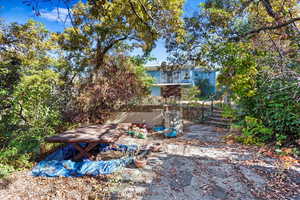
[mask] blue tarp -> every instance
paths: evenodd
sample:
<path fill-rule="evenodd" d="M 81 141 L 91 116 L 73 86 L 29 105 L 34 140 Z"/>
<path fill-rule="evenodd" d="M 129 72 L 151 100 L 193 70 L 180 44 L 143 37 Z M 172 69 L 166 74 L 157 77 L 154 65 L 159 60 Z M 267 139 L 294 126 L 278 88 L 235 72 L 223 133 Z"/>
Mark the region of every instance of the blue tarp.
<path fill-rule="evenodd" d="M 155 126 L 154 128 L 153 126 L 153 131 L 157 132 L 162 131 L 168 131 L 163 134 L 167 137 L 175 137 L 177 136 L 177 132 L 176 129 L 172 128 L 167 128 L 164 126 Z"/>
<path fill-rule="evenodd" d="M 177 131 L 173 128 L 167 130 L 169 131 L 163 134 L 167 137 L 176 137 L 177 135 Z"/>
<path fill-rule="evenodd" d="M 112 160 L 106 161 L 92 161 L 87 159 L 83 159 L 83 161 L 77 162 L 72 161 L 71 158 L 79 152 L 71 145 L 67 145 L 66 147 L 62 148 L 48 156 L 46 159 L 38 163 L 32 170 L 32 175 L 35 176 L 58 177 L 58 176 L 69 177 L 75 177 L 87 175 L 91 175 L 94 176 L 102 174 L 110 174 L 129 164 L 133 163 L 133 157 L 129 156 L 119 159 Z M 137 150 L 137 145 L 122 145 L 122 144 L 112 147 L 106 144 L 99 144 L 97 147 L 99 152 L 110 151 L 118 151 L 127 152 L 131 153 Z M 83 143 L 79 144 L 84 147 L 88 144 Z"/>
<path fill-rule="evenodd" d="M 155 126 L 153 127 L 153 131 L 155 131 L 156 132 L 165 130 L 165 127 L 161 125 L 162 126 Z"/>

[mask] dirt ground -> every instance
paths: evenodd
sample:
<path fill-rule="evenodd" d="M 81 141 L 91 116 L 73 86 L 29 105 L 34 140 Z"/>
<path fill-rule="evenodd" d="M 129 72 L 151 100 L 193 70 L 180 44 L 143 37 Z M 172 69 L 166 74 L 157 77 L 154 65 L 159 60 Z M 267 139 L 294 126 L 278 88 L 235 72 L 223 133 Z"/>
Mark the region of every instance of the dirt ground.
<path fill-rule="evenodd" d="M 129 166 L 114 174 L 107 176 L 72 178 L 55 178 L 31 177 L 29 171 L 18 172 L 7 178 L 0 181 L 0 199 L 24 200 L 29 199 L 69 200 L 76 199 L 80 200 L 99 199 L 127 199 L 133 200 L 137 199 L 150 200 L 211 200 L 224 199 L 233 200 L 300 200 L 300 165 L 296 162 L 290 162 L 265 155 L 258 147 L 235 144 L 228 144 L 224 142 L 223 137 L 227 131 L 215 127 L 197 124 L 189 124 L 182 136 L 172 139 L 167 139 L 157 135 L 144 139 L 139 139 L 124 135 L 118 143 L 131 144 L 149 145 L 156 143 L 162 143 L 162 151 L 150 154 L 146 168 L 140 169 L 133 166 Z"/>

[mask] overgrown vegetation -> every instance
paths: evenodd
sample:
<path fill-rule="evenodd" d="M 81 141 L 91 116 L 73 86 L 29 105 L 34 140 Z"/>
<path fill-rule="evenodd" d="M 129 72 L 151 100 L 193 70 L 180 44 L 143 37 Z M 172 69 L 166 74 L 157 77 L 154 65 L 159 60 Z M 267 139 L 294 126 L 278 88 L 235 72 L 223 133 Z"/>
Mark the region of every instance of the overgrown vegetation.
<path fill-rule="evenodd" d="M 201 4 L 200 12 L 191 17 L 184 18 L 187 31 L 184 43 L 179 43 L 171 36 L 168 41 L 168 49 L 172 55 L 169 60 L 175 63 L 197 63 L 201 65 L 206 65 L 211 68 L 216 68 L 220 71 L 218 82 L 235 103 L 236 111 L 231 112 L 231 108 L 226 109 L 224 115 L 236 118 L 242 129 L 241 141 L 245 143 L 264 143 L 275 142 L 278 146 L 293 145 L 298 145 L 296 141 L 300 138 L 300 96 L 299 29 L 299 6 L 297 1 L 271 1 L 261 0 L 255 1 L 233 0 L 226 1 L 214 0 L 207 0 Z"/>
<path fill-rule="evenodd" d="M 164 38 L 170 55 L 170 65 L 179 66 L 183 64 L 201 65 L 211 69 L 218 69 L 220 73 L 218 81 L 223 93 L 230 95 L 237 109 L 225 108 L 224 117 L 235 118 L 243 134 L 239 141 L 249 144 L 257 144 L 273 142 L 278 146 L 295 145 L 300 138 L 300 64 L 299 5 L 298 1 L 262 0 L 251 1 L 245 0 L 207 0 L 202 3 L 199 12 L 192 16 L 186 16 L 183 24 L 182 15 L 183 0 L 142 1 L 138 0 L 89 1 L 76 3 L 67 14 L 72 25 L 60 33 L 51 33 L 41 24 L 31 20 L 24 24 L 0 22 L 0 141 L 0 176 L 21 168 L 30 166 L 39 153 L 39 146 L 46 137 L 81 123 L 102 123 L 114 110 L 123 105 L 132 102 L 146 95 L 152 80 L 147 76 L 143 68 L 143 59 L 129 56 L 132 51 L 140 47 L 147 56 L 159 38 Z M 191 88 L 186 94 L 186 99 L 197 101 L 199 95 L 206 96 L 210 94 L 209 85 L 205 80 L 198 83 L 197 88 Z M 38 0 L 27 2 L 38 14 Z"/>
<path fill-rule="evenodd" d="M 133 100 L 145 96 L 149 91 L 148 87 L 152 80 L 146 75 L 143 65 L 148 52 L 153 48 L 156 40 L 170 32 L 182 35 L 184 29 L 180 29 L 182 22 L 181 17 L 182 0 L 147 3 L 140 1 L 125 1 L 95 1 L 79 2 L 70 9 L 69 17 L 72 25 L 60 33 L 51 33 L 41 24 L 31 20 L 24 24 L 0 22 L 0 80 L 0 170 L 0 177 L 4 176 L 13 171 L 32 166 L 33 161 L 40 155 L 40 146 L 43 142 L 44 138 L 81 124 L 94 123 L 102 123 L 112 111 Z M 133 57 L 128 54 L 136 48 L 141 48 L 145 54 L 144 58 Z M 30 4 L 31 0 L 25 3 Z"/>
<path fill-rule="evenodd" d="M 53 61 L 47 52 L 53 48 L 53 44 L 50 40 L 50 35 L 43 25 L 30 20 L 25 25 L 20 25 L 15 23 L 7 25 L 2 24 L 0 34 L 1 48 L 0 75 L 1 79 L 0 96 L 1 100 L 0 105 L 0 134 L 1 138 L 0 161 L 1 169 L 0 176 L 19 168 L 31 166 L 30 160 L 35 158 L 36 153 L 39 151 L 39 145 L 43 138 L 56 132 L 62 124 L 61 118 L 59 97 L 57 92 L 62 83 L 59 77 L 59 74 L 49 68 Z"/>
<path fill-rule="evenodd" d="M 182 95 L 182 99 L 186 101 L 188 101 L 192 103 L 197 103 L 195 102 L 200 100 L 199 97 L 201 95 L 201 91 L 199 87 L 195 86 L 193 87 L 183 88 Z"/>
<path fill-rule="evenodd" d="M 200 98 L 204 98 L 204 99 L 209 97 L 214 94 L 213 89 L 214 86 L 209 83 L 209 79 L 200 79 L 196 81 L 195 85 L 199 88 L 200 92 L 197 96 Z"/>

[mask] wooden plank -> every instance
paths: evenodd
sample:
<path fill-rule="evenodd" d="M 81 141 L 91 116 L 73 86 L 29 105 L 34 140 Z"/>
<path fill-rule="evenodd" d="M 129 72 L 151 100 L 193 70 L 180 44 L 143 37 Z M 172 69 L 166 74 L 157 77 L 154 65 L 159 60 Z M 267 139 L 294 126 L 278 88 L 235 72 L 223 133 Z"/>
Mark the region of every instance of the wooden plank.
<path fill-rule="evenodd" d="M 161 111 L 159 110 L 160 111 L 144 112 L 123 112 L 115 113 L 115 116 L 108 122 L 111 123 L 145 123 L 150 126 L 152 127 L 156 125 L 162 125 L 164 120 L 163 118 L 162 109 Z"/>
<path fill-rule="evenodd" d="M 85 156 L 89 158 L 90 160 L 92 159 L 92 155 L 88 152 L 90 151 L 99 144 L 97 143 L 89 143 L 87 147 L 83 148 L 78 144 L 76 143 L 71 144 L 75 147 L 74 148 L 78 150 L 79 152 L 74 158 L 75 160 L 79 160 Z"/>
<path fill-rule="evenodd" d="M 67 131 L 58 135 L 46 138 L 44 139 L 48 142 L 59 143 L 75 143 L 84 142 L 91 143 L 95 142 L 100 143 L 113 143 L 119 139 L 125 131 L 126 127 L 116 126 L 118 125 L 112 124 L 110 125 L 95 125 L 89 126 Z"/>

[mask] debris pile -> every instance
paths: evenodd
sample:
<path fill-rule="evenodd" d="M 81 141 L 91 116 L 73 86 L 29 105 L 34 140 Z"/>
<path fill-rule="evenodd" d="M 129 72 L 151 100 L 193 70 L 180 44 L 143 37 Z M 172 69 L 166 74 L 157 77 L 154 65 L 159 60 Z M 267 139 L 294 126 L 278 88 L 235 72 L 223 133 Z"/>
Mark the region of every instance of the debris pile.
<path fill-rule="evenodd" d="M 32 175 L 35 176 L 58 177 L 58 176 L 65 177 L 76 177 L 80 176 L 89 175 L 96 176 L 102 174 L 110 174 L 119 170 L 123 167 L 132 163 L 134 158 L 133 155 L 137 149 L 137 145 L 122 145 L 124 144 L 117 145 L 99 144 L 98 148 L 99 152 L 99 156 L 97 156 L 100 161 L 95 161 L 87 159 L 83 159 L 82 161 L 78 162 L 73 161 L 72 159 L 76 153 L 77 150 L 71 145 L 67 145 L 67 146 L 57 151 L 50 155 L 44 160 L 38 163 L 32 170 Z"/>
<path fill-rule="evenodd" d="M 133 123 L 129 128 L 127 132 L 127 133 L 133 137 L 136 137 L 140 139 L 146 139 L 148 134 L 150 130 L 150 128 L 146 125 L 148 124 L 143 123 L 139 124 L 135 123 Z"/>

